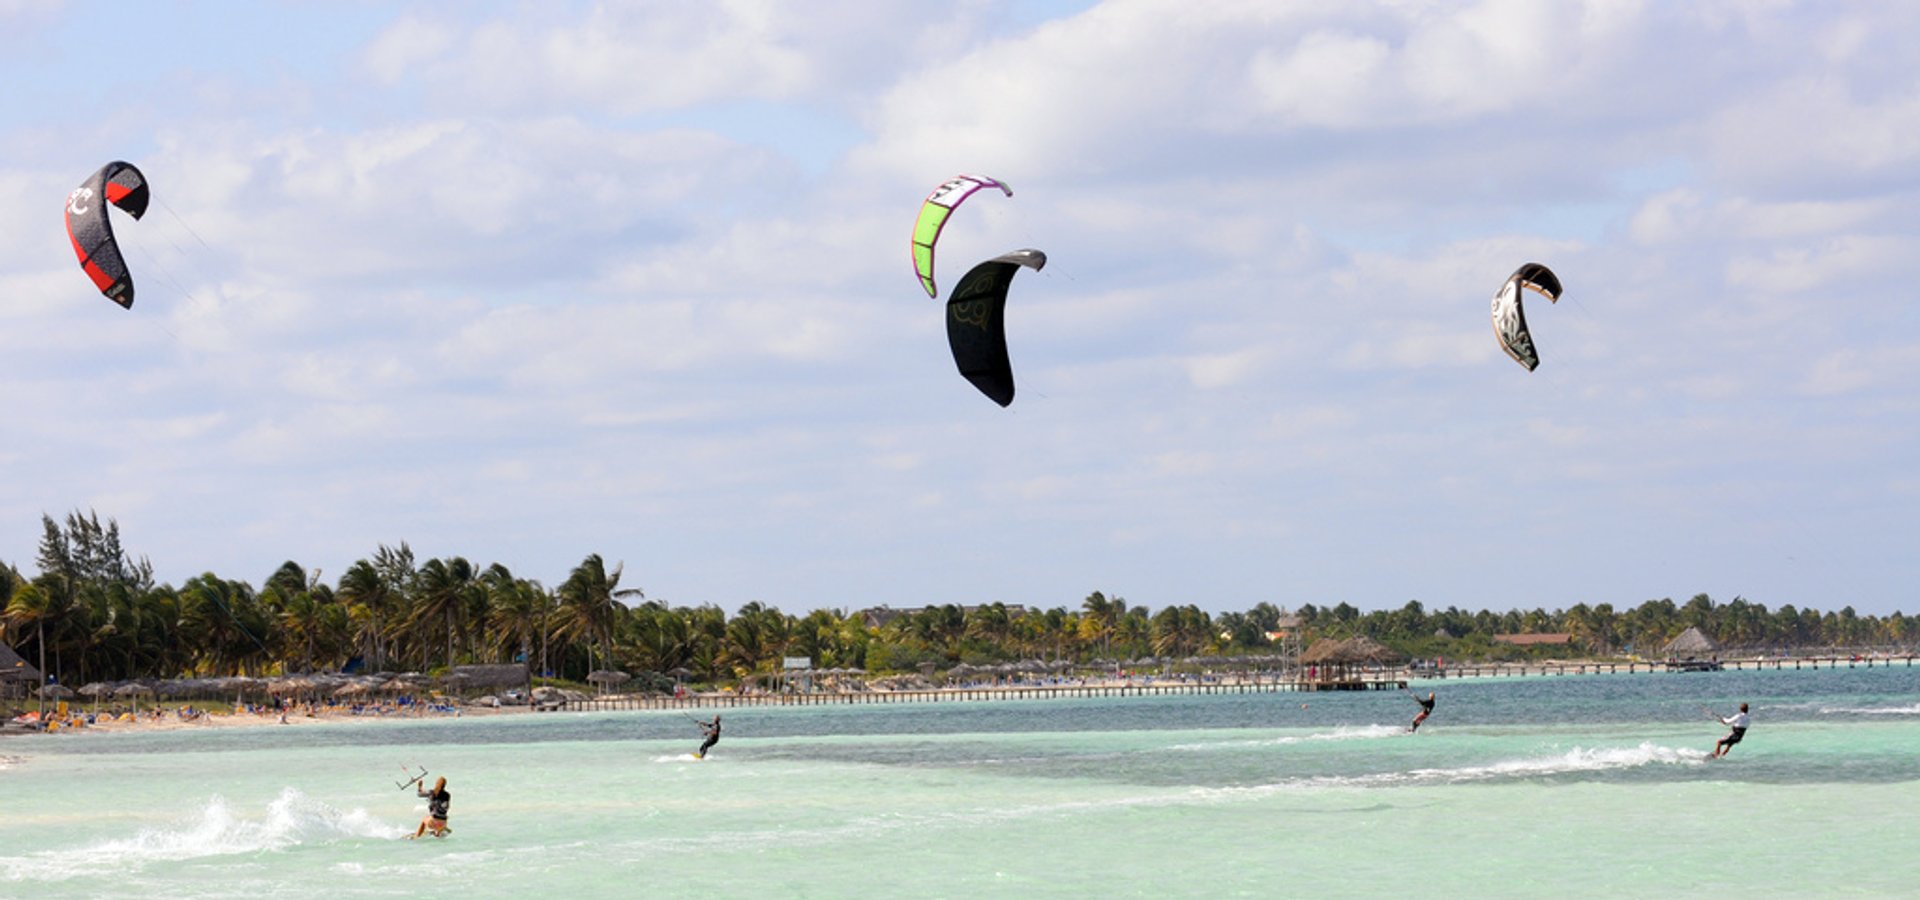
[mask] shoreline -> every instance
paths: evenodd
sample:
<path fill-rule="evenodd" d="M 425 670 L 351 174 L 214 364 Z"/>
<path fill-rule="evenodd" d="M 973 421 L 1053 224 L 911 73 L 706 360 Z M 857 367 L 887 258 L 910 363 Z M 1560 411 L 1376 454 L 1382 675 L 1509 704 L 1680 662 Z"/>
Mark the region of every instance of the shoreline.
<path fill-rule="evenodd" d="M 68 703 L 68 720 L 97 715 L 93 722 L 64 722 L 49 731 L 9 726 L 4 734 L 182 731 L 203 728 L 251 728 L 325 724 L 403 722 L 555 712 L 632 711 L 924 702 L 984 702 L 1083 696 L 1156 696 L 1193 693 L 1335 692 L 1398 689 L 1414 682 L 1443 682 L 1448 680 L 1593 675 L 1680 674 L 1690 670 L 1659 661 L 1548 660 L 1540 662 L 1449 665 L 1439 669 L 1380 669 L 1348 682 L 1311 681 L 1237 673 L 1226 675 L 1169 675 L 994 682 L 790 693 L 708 691 L 678 697 L 653 694 L 606 694 L 570 699 L 547 708 L 524 705 L 457 705 L 426 711 L 414 706 L 384 713 L 334 708 L 269 713 L 208 711 L 183 719 L 178 711 L 193 704 L 176 706 L 155 717 L 150 708 L 131 719 L 89 712 L 84 704 Z M 1911 668 L 1920 657 L 1881 654 L 1859 657 L 1769 657 L 1716 660 L 1722 671 L 1814 671 L 1847 668 Z"/>
<path fill-rule="evenodd" d="M 413 722 L 530 713 L 532 709 L 526 706 L 480 707 L 461 706 L 450 712 L 373 714 L 358 714 L 344 710 L 320 710 L 313 712 L 289 712 L 283 717 L 278 714 L 203 712 L 186 719 L 173 709 L 156 718 L 151 712 L 142 712 L 131 720 L 102 713 L 94 721 L 60 725 L 50 730 L 24 729 L 16 726 L 6 729 L 6 734 L 102 734 L 188 731 L 209 728 L 222 729 L 239 728 L 290 727 L 348 723 L 363 724 Z M 68 720 L 79 719 L 94 714 L 85 709 L 70 706 Z"/>

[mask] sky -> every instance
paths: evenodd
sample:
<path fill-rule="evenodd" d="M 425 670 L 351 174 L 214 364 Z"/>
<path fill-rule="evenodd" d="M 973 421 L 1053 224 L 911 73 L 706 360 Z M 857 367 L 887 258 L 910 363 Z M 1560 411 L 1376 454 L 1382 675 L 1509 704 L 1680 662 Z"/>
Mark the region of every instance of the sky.
<path fill-rule="evenodd" d="M 384 544 L 494 564 L 552 585 L 590 553 L 624 565 L 626 584 L 673 605 L 765 603 L 787 611 L 1003 602 L 1075 608 L 1096 589 L 1138 605 L 1236 611 L 1262 603 L 1511 610 L 1692 598 L 1920 614 L 1920 303 L 1920 5 L 1805 2 L 1065 2 L 197 3 L 0 1 L 0 558 L 32 574 L 43 516 L 94 510 L 170 584 L 208 572 L 257 584 L 290 559 L 330 581 Z M 1005 318 L 1019 396 L 1003 410 L 958 376 L 944 338 L 944 306 L 917 286 L 908 237 L 925 194 L 961 172 L 1001 178 L 1015 194 L 978 193 L 954 215 L 937 251 L 940 286 L 1005 250 L 1040 248 L 1050 264 L 1015 277 Z M 79 269 L 55 211 L 90 172 L 117 158 L 144 170 L 155 201 L 142 221 L 111 214 L 138 293 L 130 311 L 102 298 Z M 1526 261 L 1550 265 L 1566 294 L 1525 307 L 1543 363 L 1529 374 L 1495 345 L 1489 302 L 1509 273 Z"/>

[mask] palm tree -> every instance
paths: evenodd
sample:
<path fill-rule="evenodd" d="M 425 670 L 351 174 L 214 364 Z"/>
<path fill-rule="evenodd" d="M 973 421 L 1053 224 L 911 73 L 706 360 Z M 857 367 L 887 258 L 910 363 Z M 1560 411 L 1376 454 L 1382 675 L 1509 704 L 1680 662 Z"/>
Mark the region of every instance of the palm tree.
<path fill-rule="evenodd" d="M 617 564 L 611 572 L 607 572 L 600 554 L 590 554 L 572 570 L 558 591 L 562 609 L 562 629 L 565 634 L 591 642 L 597 641 L 602 651 L 602 660 L 607 665 L 612 666 L 612 633 L 620 610 L 624 608 L 618 598 L 645 596 L 639 588 L 623 589 L 618 587 L 623 571 L 623 563 Z"/>
<path fill-rule="evenodd" d="M 319 579 L 317 570 L 311 577 L 296 561 L 285 561 L 267 580 L 259 593 L 260 602 L 269 611 L 282 634 L 302 648 L 301 671 L 313 671 L 315 648 L 325 615 L 322 605 L 315 600 L 312 589 Z M 283 670 L 292 671 L 291 659 L 282 660 Z"/>
<path fill-rule="evenodd" d="M 1145 607 L 1126 608 L 1125 601 L 1117 596 L 1114 600 L 1116 606 L 1121 612 L 1114 624 L 1111 633 L 1113 638 L 1119 640 L 1124 654 L 1136 656 L 1146 654 L 1150 649 L 1152 628 L 1151 620 Z"/>
<path fill-rule="evenodd" d="M 685 621 L 659 601 L 647 601 L 634 609 L 617 649 L 640 670 L 664 673 L 685 664 L 687 631 Z"/>
<path fill-rule="evenodd" d="M 975 607 L 967 616 L 966 635 L 996 648 L 1005 648 L 1014 633 L 1013 617 L 1004 603 L 996 602 Z"/>
<path fill-rule="evenodd" d="M 535 633 L 543 631 L 544 619 L 550 605 L 550 595 L 535 582 L 518 578 L 504 565 L 495 562 L 480 575 L 479 580 L 485 604 L 485 619 L 491 646 L 507 658 L 514 658 L 516 649 L 518 659 L 533 668 L 533 645 Z"/>
<path fill-rule="evenodd" d="M 1112 657 L 1111 645 L 1117 623 L 1126 610 L 1124 600 L 1108 601 L 1102 592 L 1096 590 L 1084 600 L 1082 605 L 1085 612 L 1080 621 L 1082 635 L 1090 640 L 1101 642 L 1103 656 Z"/>
<path fill-rule="evenodd" d="M 3 617 L 11 631 L 22 632 L 30 626 L 33 630 L 35 642 L 38 649 L 38 667 L 44 679 L 49 671 L 46 667 L 46 623 L 59 615 L 53 607 L 53 597 L 33 583 L 28 583 L 10 591 Z"/>
<path fill-rule="evenodd" d="M 727 623 L 721 663 L 732 668 L 737 677 L 743 678 L 758 672 L 782 651 L 784 626 L 781 615 L 755 602 L 749 604 Z"/>
<path fill-rule="evenodd" d="M 337 592 L 340 600 L 348 605 L 360 651 L 372 671 L 385 671 L 388 633 L 383 619 L 391 620 L 404 599 L 404 593 L 413 575 L 413 555 L 407 544 L 403 541 L 398 548 L 381 545 L 372 560 L 357 560 L 341 578 Z"/>
<path fill-rule="evenodd" d="M 0 562 L 0 643 L 12 643 L 12 638 L 8 622 L 5 617 L 5 611 L 21 580 L 13 568 Z"/>
<path fill-rule="evenodd" d="M 301 647 L 300 671 L 314 672 L 318 647 L 331 636 L 332 632 L 346 623 L 345 611 L 331 599 L 331 592 L 324 584 L 288 595 L 276 588 L 262 594 L 263 603 L 273 610 L 280 629 L 289 643 Z"/>
<path fill-rule="evenodd" d="M 432 559 L 421 567 L 416 576 L 416 601 L 409 624 L 424 631 L 429 627 L 437 628 L 444 625 L 446 644 L 446 664 L 449 669 L 455 664 L 455 638 L 460 620 L 468 615 L 469 599 L 484 588 L 477 580 L 471 563 L 460 556 L 444 559 Z"/>
<path fill-rule="evenodd" d="M 269 632 L 270 618 L 261 607 L 252 588 L 243 582 L 224 580 L 210 572 L 188 580 L 181 590 L 182 622 L 186 632 L 180 637 L 197 652 L 196 669 L 221 674 L 236 673 L 250 667 L 257 671 L 273 655 L 263 639 L 268 636 L 277 636 L 277 632 Z"/>
<path fill-rule="evenodd" d="M 689 633 L 689 651 L 688 668 L 711 680 L 719 675 L 722 657 L 727 638 L 727 615 L 716 606 L 708 604 L 700 607 L 684 610 L 675 610 L 685 616 Z"/>
<path fill-rule="evenodd" d="M 1151 636 L 1152 648 L 1156 654 L 1168 656 L 1190 656 L 1213 639 L 1210 617 L 1193 604 L 1178 607 L 1167 607 L 1151 619 Z"/>

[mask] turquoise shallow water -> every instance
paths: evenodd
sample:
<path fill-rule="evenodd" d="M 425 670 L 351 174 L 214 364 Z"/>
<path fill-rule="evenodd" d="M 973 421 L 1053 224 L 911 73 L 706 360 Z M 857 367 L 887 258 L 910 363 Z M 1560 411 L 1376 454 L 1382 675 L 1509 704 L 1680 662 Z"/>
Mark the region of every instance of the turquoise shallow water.
<path fill-rule="evenodd" d="M 1920 668 L 1630 675 L 1429 682 L 1440 704 L 1417 736 L 1403 730 L 1415 709 L 1404 694 L 1171 697 L 726 711 L 727 735 L 708 761 L 689 760 L 699 734 L 677 713 L 566 714 L 387 724 L 15 737 L 0 742 L 0 897 L 679 896 L 746 897 L 1305 896 L 1616 897 L 1721 892 L 1745 896 L 1916 896 L 1920 879 Z M 444 841 L 403 842 L 425 807 L 392 783 L 409 762 L 448 776 L 456 835 Z M 1754 705 L 1755 729 L 1726 761 L 1705 755 L 1723 731 L 1699 705 L 1727 711 L 1742 699 Z"/>

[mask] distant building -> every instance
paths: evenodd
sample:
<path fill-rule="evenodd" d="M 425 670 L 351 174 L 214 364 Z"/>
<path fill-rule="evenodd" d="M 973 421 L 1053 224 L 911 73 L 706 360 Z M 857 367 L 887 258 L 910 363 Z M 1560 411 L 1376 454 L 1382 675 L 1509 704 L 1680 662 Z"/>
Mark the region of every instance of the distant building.
<path fill-rule="evenodd" d="M 1570 633 L 1521 633 L 1519 634 L 1499 634 L 1494 636 L 1494 641 L 1518 646 L 1561 645 L 1571 644 L 1574 636 Z"/>
<path fill-rule="evenodd" d="M 10 647 L 0 643 L 0 697 L 13 697 L 24 696 L 42 681 L 41 671 L 27 662 Z"/>
<path fill-rule="evenodd" d="M 523 663 L 506 664 L 482 664 L 453 666 L 449 673 L 448 682 L 457 690 L 462 692 L 487 691 L 499 688 L 528 687 L 530 683 L 529 667 Z"/>

